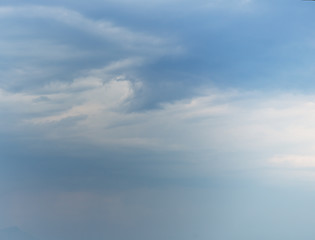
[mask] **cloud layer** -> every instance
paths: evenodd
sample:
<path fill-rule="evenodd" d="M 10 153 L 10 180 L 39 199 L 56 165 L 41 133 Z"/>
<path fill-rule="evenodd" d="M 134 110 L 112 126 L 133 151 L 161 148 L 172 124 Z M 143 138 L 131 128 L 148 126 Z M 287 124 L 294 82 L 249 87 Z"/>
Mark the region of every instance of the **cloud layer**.
<path fill-rule="evenodd" d="M 87 2 L 79 1 L 50 1 L 32 0 L 27 3 L 16 0 L 3 1 L 0 7 L 1 51 L 0 72 L 0 228 L 15 226 L 43 240 L 163 239 L 181 240 L 202 239 L 228 240 L 233 239 L 311 239 L 314 234 L 313 206 L 314 198 L 314 140 L 315 96 L 313 92 L 314 24 L 311 2 L 257 1 L 232 0 L 193 1 L 94 0 Z"/>

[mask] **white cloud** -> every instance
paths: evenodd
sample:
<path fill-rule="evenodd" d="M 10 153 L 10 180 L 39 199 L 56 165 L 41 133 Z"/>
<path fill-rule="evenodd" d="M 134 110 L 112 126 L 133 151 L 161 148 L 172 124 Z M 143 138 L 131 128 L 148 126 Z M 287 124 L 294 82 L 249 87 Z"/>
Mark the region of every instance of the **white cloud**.
<path fill-rule="evenodd" d="M 137 72 L 140 68 L 162 56 L 176 55 L 182 52 L 182 48 L 174 39 L 156 36 L 147 32 L 145 33 L 117 25 L 112 22 L 102 19 L 95 19 L 85 16 L 79 12 L 64 8 L 58 7 L 32 6 L 17 7 L 0 7 L 0 19 L 4 20 L 3 38 L 0 42 L 4 61 L 0 74 L 0 78 L 11 80 L 1 82 L 0 87 L 7 90 L 16 90 L 33 92 L 37 87 L 44 91 L 43 85 L 51 83 L 51 86 L 46 86 L 47 89 L 67 88 L 67 82 L 78 76 L 84 76 L 91 68 L 98 68 L 94 73 L 88 73 L 91 81 L 99 81 L 99 77 L 111 79 L 111 75 L 124 75 L 118 72 L 124 70 L 124 74 L 131 72 Z M 98 76 L 97 80 L 92 80 L 91 76 Z M 72 84 L 72 89 L 80 86 Z M 76 79 L 76 84 L 79 84 L 79 79 Z M 99 67 L 105 65 L 104 69 Z M 47 31 L 48 27 L 52 30 Z"/>
<path fill-rule="evenodd" d="M 138 92 L 142 87 L 142 81 L 130 75 L 125 77 L 124 73 L 128 68 L 141 63 L 142 59 L 125 59 L 88 72 L 69 83 L 59 82 L 52 82 L 29 93 L 12 93 L 0 90 L 1 114 L 8 111 L 17 120 L 4 123 L 4 127 L 18 121 L 22 128 L 15 130 L 30 129 L 45 138 L 62 139 L 72 137 L 100 146 L 115 146 L 151 150 L 159 152 L 170 152 L 188 154 L 197 163 L 202 165 L 202 172 L 208 168 L 212 172 L 219 164 L 221 170 L 227 170 L 267 168 L 277 169 L 277 172 L 290 168 L 294 171 L 300 168 L 311 168 L 315 166 L 314 160 L 315 150 L 314 146 L 315 138 L 315 96 L 302 94 L 245 92 L 232 90 L 209 89 L 191 98 L 162 104 L 159 108 L 141 112 L 134 112 L 126 111 L 126 107 L 139 97 Z M 74 122 L 70 125 L 64 125 L 63 120 Z"/>
<path fill-rule="evenodd" d="M 79 124 L 81 128 L 88 127 L 93 133 L 87 138 L 92 138 L 96 141 L 104 141 L 103 132 L 111 133 L 108 140 L 119 140 L 136 139 L 150 139 L 160 143 L 160 147 L 176 146 L 182 149 L 194 149 L 205 150 L 209 148 L 219 151 L 261 151 L 270 152 L 270 154 L 280 154 L 288 148 L 293 152 L 308 148 L 309 152 L 314 150 L 311 143 L 315 140 L 313 121 L 315 117 L 314 103 L 314 96 L 292 95 L 285 94 L 278 96 L 273 95 L 265 96 L 261 94 L 227 91 L 211 90 L 206 94 L 192 98 L 161 105 L 159 109 L 142 112 L 129 112 L 123 111 L 128 103 L 137 97 L 136 93 L 141 86 L 141 80 L 136 84 L 124 76 L 103 71 L 112 67 L 111 66 L 90 71 L 88 76 L 75 79 L 72 83 L 53 82 L 31 94 L 10 94 L 2 91 L 2 95 L 8 105 L 12 104 L 18 111 L 33 113 L 33 118 L 28 118 L 29 122 L 38 123 L 57 122 L 65 118 L 84 115 L 89 117 Z M 29 105 L 27 109 L 19 109 L 20 104 Z M 42 110 L 46 112 L 43 116 L 39 114 Z M 50 101 L 39 101 L 39 99 L 45 99 Z M 53 110 L 49 115 L 49 110 Z M 84 131 L 79 131 L 84 135 Z M 274 152 L 276 148 L 278 152 Z"/>
<path fill-rule="evenodd" d="M 217 10 L 234 12 L 237 11 L 242 12 L 246 11 L 253 10 L 253 5 L 254 1 L 252 0 L 234 0 L 230 1 L 222 0 L 211 0 L 209 1 L 202 1 L 202 2 L 201 6 L 206 10 Z"/>
<path fill-rule="evenodd" d="M 111 41 L 116 44 L 118 43 L 125 48 L 129 48 L 139 50 L 151 51 L 151 53 L 168 52 L 175 52 L 181 49 L 174 46 L 170 47 L 171 42 L 169 40 L 143 33 L 134 31 L 117 25 L 109 21 L 103 20 L 94 20 L 86 17 L 76 11 L 58 7 L 34 6 L 28 6 L 26 7 L 0 7 L 0 18 L 36 18 L 51 19 L 82 31 L 87 34 L 91 34 L 102 38 Z"/>
<path fill-rule="evenodd" d="M 206 8 L 206 10 L 213 9 L 229 10 L 233 11 L 237 11 L 243 8 L 243 9 L 249 5 L 254 1 L 250 0 L 232 0 L 228 1 L 224 0 L 197 0 L 193 1 L 187 0 L 154 0 L 149 2 L 144 0 L 120 0 L 116 1 L 112 0 L 106 0 L 109 2 L 119 5 L 129 6 L 131 8 L 137 8 L 141 7 L 143 9 L 148 9 L 150 10 L 158 8 L 162 9 L 165 8 L 175 8 L 179 9 L 184 12 L 185 11 L 193 11 L 199 9 Z"/>
<path fill-rule="evenodd" d="M 277 155 L 270 159 L 271 163 L 277 167 L 283 167 L 296 169 L 301 168 L 314 168 L 315 166 L 315 156 L 303 155 Z"/>
<path fill-rule="evenodd" d="M 83 116 L 91 116 L 95 114 L 99 114 L 104 111 L 109 111 L 112 109 L 118 109 L 123 106 L 124 102 L 133 95 L 133 91 L 130 87 L 131 83 L 125 80 L 120 81 L 114 80 L 104 84 L 96 79 L 86 79 L 86 82 L 75 82 L 66 86 L 61 83 L 59 87 L 60 93 L 46 96 L 53 102 L 58 100 L 60 104 L 64 104 L 69 107 L 65 110 L 57 114 L 43 117 L 34 118 L 29 121 L 36 124 L 41 123 L 57 122 L 70 117 Z M 35 102 L 31 105 L 41 105 L 44 107 L 54 103 L 48 102 L 43 102 L 41 103 Z M 77 88 L 82 88 L 80 92 L 68 92 L 68 90 L 76 89 Z M 51 85 L 57 89 L 58 87 Z"/>

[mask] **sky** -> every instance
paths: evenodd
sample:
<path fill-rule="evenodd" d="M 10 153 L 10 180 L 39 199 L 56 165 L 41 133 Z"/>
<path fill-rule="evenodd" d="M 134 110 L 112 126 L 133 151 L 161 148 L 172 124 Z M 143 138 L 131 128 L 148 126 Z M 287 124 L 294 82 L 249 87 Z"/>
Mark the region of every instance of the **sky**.
<path fill-rule="evenodd" d="M 148 240 L 243 240 L 314 239 L 315 209 L 315 81 L 315 2 L 295 0 L 193 0 L 96 0 L 84 1 L 2 0 L 0 6 L 0 236 L 11 236 L 9 240 Z"/>

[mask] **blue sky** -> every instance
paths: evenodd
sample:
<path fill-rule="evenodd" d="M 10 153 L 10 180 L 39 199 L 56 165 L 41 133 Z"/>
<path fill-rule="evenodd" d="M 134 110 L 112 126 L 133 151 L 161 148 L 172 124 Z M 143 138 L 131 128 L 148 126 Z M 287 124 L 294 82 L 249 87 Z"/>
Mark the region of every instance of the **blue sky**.
<path fill-rule="evenodd" d="M 43 1 L 11 1 L 0 2 L 0 117 L 0 230 L 0 235 L 12 231 L 42 240 L 162 239 L 183 240 L 197 239 L 208 240 L 313 239 L 314 235 L 315 161 L 314 137 L 315 101 L 314 87 L 315 25 L 313 20 L 315 3 L 303 1 L 209 0 L 154 0 L 149 2 L 141 0 Z"/>

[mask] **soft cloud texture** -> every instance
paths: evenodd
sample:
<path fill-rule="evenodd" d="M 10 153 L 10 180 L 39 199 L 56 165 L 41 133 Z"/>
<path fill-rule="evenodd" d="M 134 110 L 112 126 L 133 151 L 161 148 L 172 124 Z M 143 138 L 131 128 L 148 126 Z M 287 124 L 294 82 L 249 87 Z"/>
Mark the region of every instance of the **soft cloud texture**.
<path fill-rule="evenodd" d="M 141 112 L 132 111 L 132 104 L 137 102 L 143 90 L 143 85 L 141 81 L 130 80 L 123 75 L 108 74 L 114 68 L 127 66 L 135 61 L 126 60 L 124 64 L 120 63 L 113 63 L 106 67 L 90 71 L 86 76 L 76 79 L 69 83 L 53 82 L 36 90 L 33 94 L 11 94 L 3 90 L 1 94 L 3 109 L 9 109 L 15 117 L 9 121 L 18 122 L 21 128 L 31 129 L 44 138 L 49 140 L 76 138 L 94 145 L 107 147 L 112 146 L 123 148 L 134 148 L 159 152 L 184 152 L 198 156 L 195 161 L 209 166 L 209 171 L 214 171 L 216 163 L 216 158 L 226 158 L 219 163 L 223 169 L 234 169 L 261 168 L 266 167 L 270 164 L 269 159 L 281 155 L 314 154 L 314 148 L 312 144 L 314 136 L 312 128 L 314 99 L 313 95 L 278 93 L 245 92 L 233 90 L 226 91 L 215 89 L 210 89 L 199 92 L 198 96 L 167 103 L 161 104 L 159 108 Z M 278 160 L 272 160 L 276 163 L 287 162 Z M 211 160 L 211 154 L 217 157 Z M 65 120 L 70 122 L 64 125 Z"/>
<path fill-rule="evenodd" d="M 129 66 L 129 71 L 137 72 L 137 69 L 159 57 L 166 55 L 176 55 L 182 53 L 182 47 L 173 39 L 169 39 L 135 31 L 130 29 L 118 26 L 111 22 L 102 19 L 98 20 L 89 18 L 75 11 L 60 7 L 34 6 L 0 7 L 0 17 L 13 26 L 3 30 L 3 39 L 0 43 L 0 47 L 4 49 L 3 56 L 7 64 L 2 63 L 1 79 L 10 79 L 10 81 L 1 81 L 1 88 L 11 91 L 22 91 L 35 88 L 40 85 L 45 85 L 51 82 L 68 82 L 98 66 L 100 68 L 105 65 L 107 69 L 99 69 L 99 73 L 104 75 L 106 71 L 118 71 Z M 41 24 L 33 24 L 34 21 L 39 23 Z"/>
<path fill-rule="evenodd" d="M 21 229 L 42 240 L 130 239 L 149 240 L 170 239 L 174 240 L 209 239 L 219 240 L 300 239 L 313 239 L 314 233 L 314 135 L 315 101 L 313 77 L 314 73 L 314 11 L 312 2 L 256 1 L 231 0 L 159 1 L 128 0 L 54 1 L 31 0 L 26 3 L 19 0 L 3 0 L 0 9 L 1 48 L 0 70 L 0 229 Z"/>

